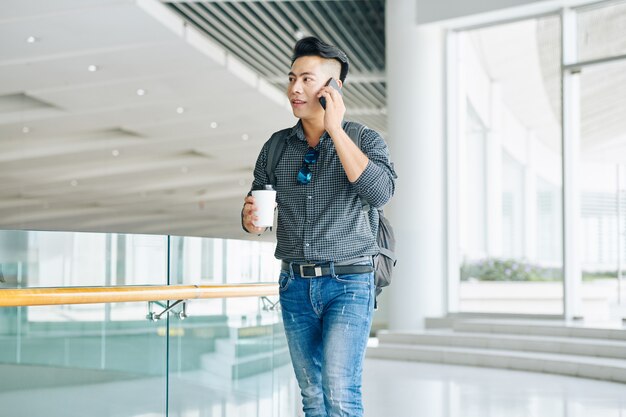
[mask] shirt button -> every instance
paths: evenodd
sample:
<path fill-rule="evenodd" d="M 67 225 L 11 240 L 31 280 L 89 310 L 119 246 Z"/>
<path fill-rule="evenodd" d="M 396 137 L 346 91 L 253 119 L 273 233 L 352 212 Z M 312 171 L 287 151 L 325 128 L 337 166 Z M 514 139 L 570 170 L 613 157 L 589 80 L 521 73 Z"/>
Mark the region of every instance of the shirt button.
<path fill-rule="evenodd" d="M 307 199 L 311 200 L 313 197 L 311 196 L 307 196 Z"/>
<path fill-rule="evenodd" d="M 305 246 L 308 247 L 310 246 L 309 243 L 306 243 Z"/>

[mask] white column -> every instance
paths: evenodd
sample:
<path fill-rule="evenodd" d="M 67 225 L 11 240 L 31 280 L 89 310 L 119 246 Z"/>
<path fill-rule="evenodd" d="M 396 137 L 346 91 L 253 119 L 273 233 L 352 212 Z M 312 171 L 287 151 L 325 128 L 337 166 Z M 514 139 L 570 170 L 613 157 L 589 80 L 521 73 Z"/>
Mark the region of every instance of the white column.
<path fill-rule="evenodd" d="M 447 112 L 449 116 L 446 121 L 447 135 L 445 155 L 447 159 L 446 170 L 446 196 L 447 236 L 446 261 L 447 284 L 445 289 L 446 297 L 446 308 L 448 313 L 455 313 L 459 311 L 460 291 L 460 268 L 463 261 L 460 257 L 465 228 L 465 224 L 459 217 L 465 210 L 459 209 L 464 201 L 460 194 L 460 190 L 465 190 L 460 182 L 466 177 L 458 173 L 465 172 L 464 161 L 465 162 L 463 146 L 467 141 L 461 140 L 466 132 L 466 117 L 459 117 L 467 113 L 467 101 L 465 87 L 466 76 L 458 69 L 463 60 L 460 50 L 461 39 L 457 32 L 449 32 L 446 36 L 446 71 L 448 75 L 447 79 L 446 100 Z"/>
<path fill-rule="evenodd" d="M 580 315 L 580 306 L 579 289 L 582 275 L 579 257 L 581 243 L 580 238 L 580 184 L 578 172 L 580 165 L 580 74 L 564 70 L 562 81 L 563 101 L 562 117 L 563 123 L 563 176 L 564 254 L 564 313 L 565 319 L 572 319 Z M 577 37 L 576 22 L 576 11 L 566 8 L 563 12 L 562 31 L 563 64 L 567 65 L 577 61 L 577 52 L 576 41 Z"/>
<path fill-rule="evenodd" d="M 524 169 L 524 250 L 524 258 L 530 260 L 531 264 L 535 262 L 537 257 L 537 209 L 538 211 L 537 188 L 536 149 L 536 143 L 538 139 L 533 131 L 529 131 L 527 136 L 526 159 Z"/>
<path fill-rule="evenodd" d="M 395 272 L 395 282 L 389 287 L 389 328 L 394 330 L 423 328 L 425 317 L 445 315 L 445 291 L 447 279 L 445 252 L 446 246 L 445 207 L 444 120 L 444 63 L 445 39 L 443 30 L 436 27 L 420 27 L 416 26 L 417 10 L 415 1 L 388 0 L 386 11 L 386 24 L 388 139 L 399 178 L 397 182 L 396 194 L 390 207 L 390 217 L 397 231 L 397 245 L 398 265 Z"/>
<path fill-rule="evenodd" d="M 489 123 L 486 147 L 486 155 L 487 167 L 486 171 L 487 217 L 487 249 L 488 257 L 501 257 L 503 236 L 502 225 L 502 110 L 503 106 L 501 98 L 501 86 L 497 83 L 491 83 L 491 116 Z"/>

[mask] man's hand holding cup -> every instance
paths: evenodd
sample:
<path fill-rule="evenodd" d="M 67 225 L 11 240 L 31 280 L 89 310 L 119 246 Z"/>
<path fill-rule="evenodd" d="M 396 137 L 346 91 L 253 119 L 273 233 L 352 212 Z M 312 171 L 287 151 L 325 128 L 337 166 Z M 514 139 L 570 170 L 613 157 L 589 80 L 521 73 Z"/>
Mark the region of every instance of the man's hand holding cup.
<path fill-rule="evenodd" d="M 264 232 L 266 228 L 264 227 L 256 227 L 254 222 L 258 221 L 258 217 L 256 214 L 258 208 L 255 203 L 255 198 L 251 195 L 246 197 L 244 201 L 243 216 L 243 223 L 245 228 L 249 233 L 260 234 Z"/>

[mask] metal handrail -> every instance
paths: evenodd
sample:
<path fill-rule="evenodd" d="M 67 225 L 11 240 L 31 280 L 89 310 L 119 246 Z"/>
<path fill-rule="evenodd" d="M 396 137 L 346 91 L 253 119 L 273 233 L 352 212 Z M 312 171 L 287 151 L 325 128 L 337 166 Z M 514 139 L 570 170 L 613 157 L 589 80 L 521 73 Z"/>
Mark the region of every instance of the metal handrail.
<path fill-rule="evenodd" d="M 35 288 L 0 289 L 0 307 L 36 306 L 51 305 L 109 303 L 203 299 L 241 297 L 255 297 L 272 296 L 278 294 L 278 286 L 274 283 L 261 283 L 257 284 L 230 284 L 196 285 L 146 286 L 75 287 Z"/>

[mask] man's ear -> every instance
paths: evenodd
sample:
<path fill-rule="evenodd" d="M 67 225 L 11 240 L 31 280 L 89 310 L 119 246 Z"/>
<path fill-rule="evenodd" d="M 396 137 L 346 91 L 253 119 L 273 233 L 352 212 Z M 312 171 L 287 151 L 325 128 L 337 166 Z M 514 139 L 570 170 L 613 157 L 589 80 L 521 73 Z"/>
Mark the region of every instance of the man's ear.
<path fill-rule="evenodd" d="M 343 88 L 343 82 L 341 80 L 337 79 L 336 80 L 336 81 L 340 88 Z"/>

